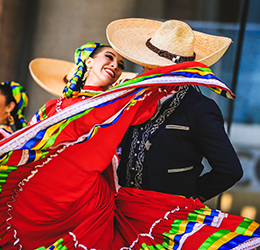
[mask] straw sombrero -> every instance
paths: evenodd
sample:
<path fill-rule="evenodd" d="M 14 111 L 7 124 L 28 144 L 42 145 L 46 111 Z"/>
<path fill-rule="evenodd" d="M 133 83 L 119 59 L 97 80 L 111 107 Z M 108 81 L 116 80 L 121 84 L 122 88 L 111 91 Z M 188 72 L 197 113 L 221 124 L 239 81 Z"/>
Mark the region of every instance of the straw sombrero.
<path fill-rule="evenodd" d="M 111 46 L 120 54 L 127 59 L 133 62 L 149 68 L 155 68 L 161 66 L 165 66 L 173 64 L 184 58 L 190 58 L 190 61 L 197 61 L 203 63 L 208 66 L 210 66 L 219 60 L 228 48 L 232 40 L 230 38 L 210 35 L 192 30 L 190 26 L 184 22 L 176 20 L 171 20 L 163 22 L 145 19 L 130 18 L 128 19 L 122 19 L 111 22 L 107 27 L 107 38 Z"/>
<path fill-rule="evenodd" d="M 66 84 L 74 74 L 76 65 L 74 63 L 62 60 L 53 59 L 45 58 L 36 58 L 29 63 L 29 68 L 31 75 L 36 82 L 38 84 L 44 89 L 50 93 L 54 95 L 59 97 L 63 96 L 62 92 Z M 127 78 L 131 78 L 135 77 L 138 73 L 128 72 L 123 72 L 119 79 Z"/>

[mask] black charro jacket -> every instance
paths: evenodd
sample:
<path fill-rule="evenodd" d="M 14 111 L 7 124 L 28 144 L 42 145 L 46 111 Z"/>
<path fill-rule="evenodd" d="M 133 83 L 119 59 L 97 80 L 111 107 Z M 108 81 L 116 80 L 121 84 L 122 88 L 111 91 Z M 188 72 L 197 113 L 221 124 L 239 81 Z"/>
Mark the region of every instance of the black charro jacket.
<path fill-rule="evenodd" d="M 242 177 L 243 173 L 241 165 L 234 149 L 224 129 L 224 123 L 221 111 L 215 102 L 197 91 L 191 86 L 185 94 L 178 97 L 179 102 L 173 112 L 169 111 L 169 104 L 173 103 L 171 98 L 164 104 L 156 118 L 140 125 L 130 127 L 123 141 L 122 156 L 118 172 L 120 185 L 186 196 L 202 197 L 203 201 L 211 198 L 226 190 L 232 186 Z M 201 175 L 204 168 L 202 162 L 203 156 L 207 159 L 212 169 L 210 172 Z"/>

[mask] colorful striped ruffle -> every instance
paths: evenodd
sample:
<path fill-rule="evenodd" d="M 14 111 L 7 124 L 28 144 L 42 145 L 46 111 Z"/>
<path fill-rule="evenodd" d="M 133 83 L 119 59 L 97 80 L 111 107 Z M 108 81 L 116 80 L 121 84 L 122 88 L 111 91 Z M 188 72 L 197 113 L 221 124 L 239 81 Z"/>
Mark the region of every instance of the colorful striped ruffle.
<path fill-rule="evenodd" d="M 189 62 L 155 69 L 140 76 L 113 87 L 109 91 L 93 93 L 93 97 L 86 99 L 67 108 L 52 116 L 47 118 L 45 105 L 37 114 L 37 123 L 17 133 L 4 143 L 0 143 L 0 163 L 7 166 L 17 166 L 26 164 L 46 158 L 49 154 L 50 148 L 54 148 L 66 144 L 72 144 L 88 140 L 96 134 L 99 128 L 103 128 L 112 125 L 118 121 L 124 111 L 128 109 L 137 102 L 141 102 L 149 91 L 156 92 L 158 88 L 166 88 L 169 90 L 173 87 L 181 85 L 196 85 L 220 89 L 225 92 L 226 97 L 234 99 L 234 94 L 229 90 L 227 86 L 218 79 L 207 66 L 197 62 Z M 89 131 L 77 138 L 64 137 L 63 131 L 66 127 L 71 125 L 74 121 L 83 117 L 91 117 L 93 111 L 106 106 L 118 105 L 123 102 L 121 109 L 106 121 L 101 124 L 95 124 Z M 5 182 L 6 174 L 0 181 L 1 185 Z M 89 95 L 89 93 L 84 92 L 80 95 Z M 129 100 L 126 105 L 124 100 Z"/>
<path fill-rule="evenodd" d="M 151 227 L 149 232 L 140 233 L 130 246 L 123 246 L 117 250 L 170 250 L 191 249 L 206 250 L 249 249 L 253 249 L 260 245 L 260 229 L 259 224 L 251 220 L 237 216 L 232 216 L 217 210 L 211 209 L 205 206 L 205 208 L 195 209 L 194 212 L 188 212 L 186 213 L 184 208 L 178 208 L 165 214 L 164 218 L 158 219 Z M 47 248 L 43 247 L 38 248 L 37 250 L 66 250 L 72 243 L 76 247 L 87 249 L 87 247 L 80 244 L 77 240 L 76 235 L 69 233 L 70 237 L 65 236 L 66 240 L 61 238 L 52 245 Z M 160 225 L 166 223 L 169 225 L 169 231 L 161 234 L 165 240 L 161 243 L 160 243 L 155 239 L 160 230 Z M 228 223 L 235 229 L 233 231 L 224 228 Z M 212 222 L 218 221 L 221 217 L 220 223 L 213 225 Z M 183 219 L 172 219 L 177 217 L 179 213 Z M 204 220 L 201 220 L 200 215 L 204 216 Z M 69 241 L 67 247 L 65 241 Z M 93 250 L 98 250 L 94 248 L 90 248 Z M 186 218 L 183 214 L 187 214 Z"/>

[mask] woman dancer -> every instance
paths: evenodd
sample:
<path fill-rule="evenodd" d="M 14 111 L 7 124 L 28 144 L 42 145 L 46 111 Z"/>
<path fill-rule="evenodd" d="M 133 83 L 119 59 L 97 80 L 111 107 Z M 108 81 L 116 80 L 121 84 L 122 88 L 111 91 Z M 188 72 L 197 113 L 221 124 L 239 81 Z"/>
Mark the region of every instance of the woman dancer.
<path fill-rule="evenodd" d="M 25 118 L 23 114 L 24 110 L 28 103 L 28 98 L 22 86 L 15 82 L 11 81 L 12 82 L 0 82 L 0 103 L 1 107 L 0 108 L 0 139 L 7 137 L 13 132 L 11 125 L 16 125 L 12 128 L 16 130 L 22 128 L 26 126 L 26 122 Z"/>
<path fill-rule="evenodd" d="M 195 244 L 213 244 L 209 239 L 213 235 L 214 243 L 219 239 L 220 231 L 226 235 L 233 247 L 249 245 L 249 249 L 260 244 L 259 225 L 255 222 L 209 209 L 197 200 L 154 192 L 125 188 L 118 188 L 114 181 L 111 162 L 116 148 L 129 125 L 142 122 L 154 114 L 158 101 L 163 95 L 175 91 L 175 85 L 195 83 L 188 78 L 175 77 L 174 72 L 200 66 L 204 69 L 204 77 L 206 70 L 211 76 L 212 72 L 204 65 L 199 63 L 189 63 L 178 67 L 174 65 L 158 70 L 154 70 L 152 76 L 146 74 L 113 87 L 108 91 L 103 90 L 117 80 L 123 67 L 122 57 L 111 48 L 95 43 L 89 43 L 79 48 L 76 53 L 77 70 L 65 89 L 65 96 L 70 98 L 62 98 L 50 101 L 38 112 L 30 126 L 10 137 L 0 144 L 1 162 L 9 171 L 1 181 L 2 187 L 0 196 L 1 230 L 0 246 L 5 249 L 66 249 L 164 249 L 165 244 L 173 245 L 171 241 L 175 232 L 180 243 L 185 250 L 183 239 L 176 229 L 186 228 L 186 250 Z M 211 79 L 201 81 L 201 77 L 197 77 L 197 84 L 212 86 Z M 213 84 L 232 95 L 226 86 L 217 80 Z M 129 203 L 134 210 L 128 211 L 129 219 L 126 214 Z M 86 71 L 84 63 L 89 68 L 88 77 L 84 77 Z M 130 213 L 139 214 L 142 218 L 135 216 L 135 222 Z M 80 91 L 79 85 L 83 86 L 83 91 Z"/>

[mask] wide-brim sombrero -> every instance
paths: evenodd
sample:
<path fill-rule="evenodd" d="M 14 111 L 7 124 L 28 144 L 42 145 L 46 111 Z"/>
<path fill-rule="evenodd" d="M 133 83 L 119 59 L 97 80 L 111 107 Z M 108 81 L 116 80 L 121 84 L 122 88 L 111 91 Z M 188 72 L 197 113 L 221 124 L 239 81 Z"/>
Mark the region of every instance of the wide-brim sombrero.
<path fill-rule="evenodd" d="M 62 92 L 67 83 L 73 75 L 75 71 L 75 65 L 74 63 L 62 60 L 45 58 L 36 58 L 30 62 L 29 67 L 30 74 L 37 84 L 50 93 L 54 95 L 59 97 L 63 96 Z M 123 72 L 119 79 L 127 78 L 131 79 L 137 75 L 137 73 L 129 72 Z"/>
<path fill-rule="evenodd" d="M 107 38 L 111 46 L 120 54 L 127 59 L 133 62 L 149 68 L 154 68 L 174 64 L 172 61 L 163 57 L 160 57 L 146 46 L 147 39 L 152 38 L 155 33 L 163 23 L 163 22 L 139 18 L 131 18 L 127 19 L 122 19 L 111 22 L 107 27 L 106 34 L 107 32 Z M 194 50 L 196 57 L 194 61 L 197 61 L 203 63 L 208 66 L 211 66 L 221 58 L 229 46 L 232 41 L 230 38 L 211 35 L 199 32 L 193 30 L 195 39 Z M 183 46 L 181 43 L 179 46 Z"/>

